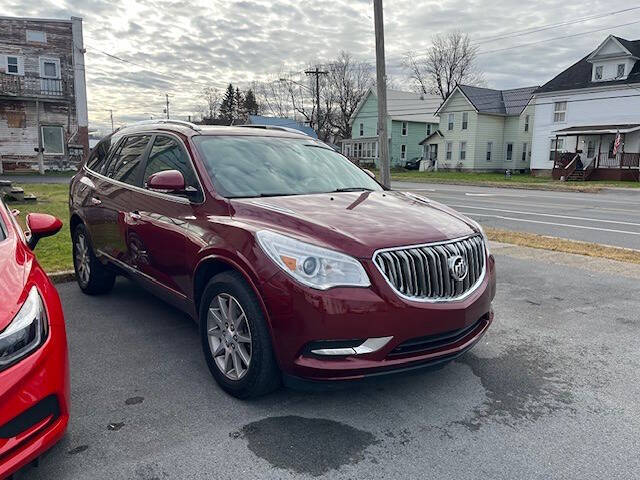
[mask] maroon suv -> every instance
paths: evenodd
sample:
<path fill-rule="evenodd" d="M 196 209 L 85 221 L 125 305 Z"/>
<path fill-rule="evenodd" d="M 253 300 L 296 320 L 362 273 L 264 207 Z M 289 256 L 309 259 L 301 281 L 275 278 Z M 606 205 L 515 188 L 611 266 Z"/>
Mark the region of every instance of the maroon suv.
<path fill-rule="evenodd" d="M 495 291 L 495 266 L 480 225 L 447 207 L 419 195 L 386 190 L 367 173 L 321 142 L 285 128 L 202 127 L 182 122 L 144 122 L 120 129 L 99 143 L 71 183 L 70 206 L 74 262 L 79 287 L 88 295 L 109 292 L 118 273 L 127 275 L 198 320 L 205 359 L 213 376 L 226 391 L 238 397 L 261 395 L 279 387 L 281 379 L 315 381 L 347 380 L 443 364 L 471 348 L 485 333 L 493 318 L 491 304 Z"/>

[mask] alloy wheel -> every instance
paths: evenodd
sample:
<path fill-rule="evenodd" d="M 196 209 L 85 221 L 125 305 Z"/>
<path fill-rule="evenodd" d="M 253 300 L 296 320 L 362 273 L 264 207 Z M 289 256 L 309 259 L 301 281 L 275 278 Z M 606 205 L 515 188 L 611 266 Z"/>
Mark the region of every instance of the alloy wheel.
<path fill-rule="evenodd" d="M 211 353 L 218 368 L 227 378 L 237 381 L 244 377 L 248 370 L 251 362 L 252 344 L 250 327 L 245 313 L 237 299 L 231 295 L 222 293 L 214 297 L 209 306 L 207 316 L 207 331 Z"/>
<path fill-rule="evenodd" d="M 85 285 L 89 283 L 90 275 L 90 260 L 88 246 L 85 236 L 82 233 L 77 236 L 75 247 L 75 252 L 76 268 L 79 279 Z"/>

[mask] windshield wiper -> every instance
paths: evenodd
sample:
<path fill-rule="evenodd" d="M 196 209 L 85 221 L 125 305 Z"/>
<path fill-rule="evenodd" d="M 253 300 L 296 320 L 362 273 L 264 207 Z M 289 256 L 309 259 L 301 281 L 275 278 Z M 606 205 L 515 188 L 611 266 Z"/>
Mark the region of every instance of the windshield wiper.
<path fill-rule="evenodd" d="M 347 187 L 345 188 L 340 188 L 327 193 L 336 193 L 347 192 L 368 191 L 373 191 L 375 190 L 365 187 Z"/>

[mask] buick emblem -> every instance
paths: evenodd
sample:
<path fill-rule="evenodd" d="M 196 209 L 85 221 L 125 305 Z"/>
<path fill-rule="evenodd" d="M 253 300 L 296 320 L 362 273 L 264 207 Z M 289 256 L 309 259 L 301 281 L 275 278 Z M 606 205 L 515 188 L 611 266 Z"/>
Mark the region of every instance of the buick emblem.
<path fill-rule="evenodd" d="M 462 256 L 458 255 L 449 258 L 448 263 L 449 269 L 452 276 L 454 280 L 458 281 L 462 281 L 467 276 L 468 272 L 468 265 L 465 259 Z"/>

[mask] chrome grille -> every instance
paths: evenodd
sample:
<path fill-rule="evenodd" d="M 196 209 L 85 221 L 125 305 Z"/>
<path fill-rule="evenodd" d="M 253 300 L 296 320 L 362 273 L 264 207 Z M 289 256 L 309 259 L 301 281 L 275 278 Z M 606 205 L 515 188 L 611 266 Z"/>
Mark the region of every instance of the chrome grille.
<path fill-rule="evenodd" d="M 373 260 L 390 285 L 402 296 L 419 301 L 449 301 L 463 298 L 477 287 L 484 276 L 485 268 L 485 248 L 482 236 L 476 235 L 470 237 L 441 243 L 381 250 L 375 253 Z M 468 273 L 462 281 L 458 281 L 453 277 L 449 267 L 449 259 L 459 255 L 466 261 L 468 268 Z"/>

